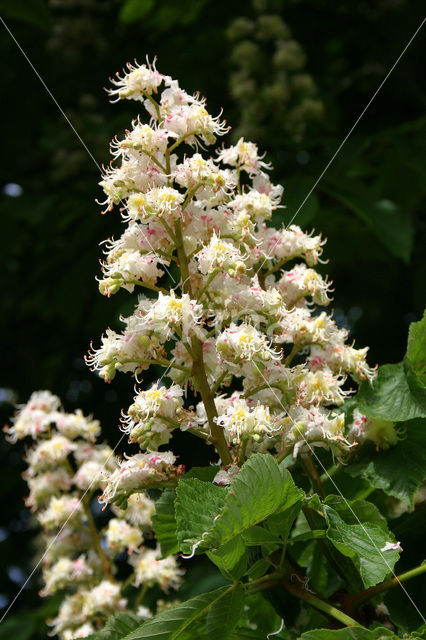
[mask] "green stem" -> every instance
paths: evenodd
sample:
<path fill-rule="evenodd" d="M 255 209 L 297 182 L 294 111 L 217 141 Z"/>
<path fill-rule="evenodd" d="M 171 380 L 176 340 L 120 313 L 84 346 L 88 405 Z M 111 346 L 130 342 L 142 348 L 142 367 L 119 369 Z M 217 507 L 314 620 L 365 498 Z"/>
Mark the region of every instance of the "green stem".
<path fill-rule="evenodd" d="M 355 611 L 366 602 L 377 595 L 393 588 L 400 586 L 401 583 L 418 576 L 426 572 L 426 561 L 420 565 L 399 575 L 388 580 L 365 591 L 357 594 L 348 598 L 349 605 L 349 609 Z"/>
<path fill-rule="evenodd" d="M 209 275 L 205 283 L 202 288 L 198 294 L 197 299 L 198 303 L 201 299 L 206 290 L 216 276 L 219 271 L 219 269 L 214 269 Z"/>
<path fill-rule="evenodd" d="M 115 582 L 115 579 L 112 573 L 109 561 L 101 546 L 101 539 L 92 515 L 90 509 L 90 507 L 87 500 L 83 498 L 82 502 L 83 508 L 87 519 L 90 531 L 93 541 L 95 549 L 98 555 L 102 565 L 104 571 L 112 582 Z"/>
<path fill-rule="evenodd" d="M 162 172 L 166 174 L 167 172 L 166 167 L 163 166 L 153 155 L 148 152 L 144 150 L 141 150 L 141 152 L 148 156 L 151 160 L 153 162 L 162 170 Z"/>
<path fill-rule="evenodd" d="M 192 131 L 180 137 L 176 142 L 172 144 L 168 150 L 168 152 L 169 154 L 173 152 L 173 150 L 179 146 L 184 140 L 192 135 L 195 135 L 195 132 Z"/>
<path fill-rule="evenodd" d="M 308 604 L 327 614 L 329 616 L 337 620 L 346 626 L 361 626 L 358 622 L 329 603 L 320 599 L 320 598 L 289 582 L 283 578 L 281 581 L 288 592 L 292 595 L 304 601 Z"/>
<path fill-rule="evenodd" d="M 170 292 L 164 288 L 160 287 L 147 283 L 137 280 L 127 280 L 127 279 L 123 281 L 127 284 L 133 284 L 137 286 L 139 286 L 152 290 L 156 292 L 161 292 L 165 295 L 166 295 Z"/>
<path fill-rule="evenodd" d="M 139 591 L 139 592 L 135 600 L 134 607 L 135 611 L 142 601 L 147 591 L 148 587 L 148 585 L 144 585 Z"/>
<path fill-rule="evenodd" d="M 157 115 L 158 121 L 161 122 L 161 116 L 159 106 L 158 104 L 151 95 L 145 92 L 143 92 L 143 93 L 148 100 L 152 103 L 156 111 Z"/>
<path fill-rule="evenodd" d="M 160 217 L 158 217 L 161 223 L 164 227 L 172 240 L 176 245 L 177 241 L 177 240 L 172 230 L 164 218 Z"/>
<path fill-rule="evenodd" d="M 289 367 L 290 366 L 293 359 L 298 352 L 302 348 L 301 345 L 295 344 L 294 344 L 292 349 L 289 355 L 285 358 L 284 362 L 287 367 Z"/>
<path fill-rule="evenodd" d="M 244 461 L 245 454 L 248 442 L 248 438 L 243 438 L 240 449 L 238 461 L 238 466 L 241 467 Z"/>
<path fill-rule="evenodd" d="M 224 465 L 232 464 L 232 458 L 222 428 L 214 422 L 217 417 L 217 411 L 207 377 L 203 357 L 203 346 L 201 340 L 196 336 L 192 336 L 191 342 L 193 362 L 192 375 L 196 387 L 200 393 L 207 415 L 212 443 L 215 447 Z M 177 241 L 176 245 L 180 267 L 183 291 L 188 294 L 193 298 L 192 288 L 189 278 L 189 273 L 187 259 L 184 248 L 180 221 L 177 221 L 175 227 Z"/>
<path fill-rule="evenodd" d="M 305 457 L 300 456 L 299 462 L 304 469 L 308 476 L 311 482 L 313 489 L 316 490 L 320 497 L 324 499 L 324 491 L 321 480 L 319 476 L 311 455 L 310 454 Z"/>
<path fill-rule="evenodd" d="M 120 360 L 119 364 L 142 364 L 157 365 L 162 366 L 166 368 L 175 368 L 181 371 L 183 371 L 189 375 L 192 372 L 188 368 L 181 365 L 176 364 L 167 360 L 148 359 L 144 359 L 136 360 L 127 359 L 125 360 Z"/>
<path fill-rule="evenodd" d="M 215 394 L 222 384 L 223 380 L 224 381 L 228 374 L 228 372 L 224 371 L 219 377 L 216 382 L 213 386 L 211 391 L 213 395 Z"/>
<path fill-rule="evenodd" d="M 264 275 L 265 277 L 273 273 L 274 273 L 286 264 L 289 260 L 289 258 L 278 263 L 273 267 L 266 271 Z"/>

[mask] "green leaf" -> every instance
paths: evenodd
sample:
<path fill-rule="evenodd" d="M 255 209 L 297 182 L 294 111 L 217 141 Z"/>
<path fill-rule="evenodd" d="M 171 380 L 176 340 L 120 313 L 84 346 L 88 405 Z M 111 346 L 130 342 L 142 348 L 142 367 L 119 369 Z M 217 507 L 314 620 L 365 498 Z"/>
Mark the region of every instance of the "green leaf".
<path fill-rule="evenodd" d="M 13 640 L 30 640 L 36 632 L 36 622 L 31 614 L 25 614 L 20 616 L 19 615 L 11 617 L 4 621 L 0 626 L 0 640 L 9 640 L 13 638 Z"/>
<path fill-rule="evenodd" d="M 413 503 L 414 494 L 426 477 L 426 421 L 419 419 L 406 423 L 404 436 L 398 444 L 387 450 L 375 451 L 372 446 L 364 449 L 360 462 L 353 461 L 344 472 L 354 477 L 360 476 L 367 481 L 376 489 L 382 489 L 385 493 L 401 500 L 411 507 Z"/>
<path fill-rule="evenodd" d="M 160 498 L 156 501 L 155 506 L 156 510 L 152 518 L 153 528 L 155 536 L 160 546 L 163 558 L 169 555 L 176 553 L 179 549 L 176 533 L 176 522 L 174 514 L 174 502 L 176 493 L 174 489 L 165 489 Z"/>
<path fill-rule="evenodd" d="M 371 385 L 369 382 L 363 382 L 356 397 L 359 410 L 367 416 L 396 422 L 410 420 L 419 417 L 426 417 L 426 394 L 422 397 L 410 388 L 403 362 L 396 364 L 388 364 L 380 367 L 378 375 Z"/>
<path fill-rule="evenodd" d="M 154 6 L 156 0 L 126 0 L 122 8 L 121 9 L 119 17 L 121 22 L 128 23 L 140 20 L 146 17 Z"/>
<path fill-rule="evenodd" d="M 325 500 L 325 504 L 331 506 L 347 524 L 369 523 L 374 524 L 387 531 L 387 520 L 380 512 L 378 508 L 372 503 L 361 499 L 350 501 L 346 500 L 343 496 L 329 495 Z"/>
<path fill-rule="evenodd" d="M 367 523 L 350 525 L 345 522 L 334 509 L 325 505 L 324 510 L 328 524 L 327 537 L 342 554 L 350 558 L 357 568 L 366 589 L 384 580 L 392 571 L 395 564 L 399 558 L 399 552 L 395 550 L 379 551 L 389 542 L 394 542 L 394 537 L 390 532 L 386 532 L 380 527 L 374 524 Z"/>
<path fill-rule="evenodd" d="M 214 551 L 206 552 L 209 559 L 217 565 L 223 575 L 228 579 L 232 581 L 237 580 L 245 573 L 247 566 L 247 550 L 241 536 L 237 536 Z"/>
<path fill-rule="evenodd" d="M 426 386 L 426 311 L 421 321 L 415 323 L 411 323 L 409 329 L 407 347 L 407 351 L 404 360 L 407 376 L 411 388 L 417 388 L 424 393 Z"/>
<path fill-rule="evenodd" d="M 358 182 L 354 185 L 349 182 L 343 187 L 340 178 L 341 185 L 333 184 L 330 188 L 327 184 L 322 186 L 323 190 L 343 204 L 358 216 L 371 230 L 390 253 L 406 262 L 409 262 L 413 246 L 414 230 L 412 219 L 405 211 L 401 211 L 396 203 L 386 198 L 377 199 L 374 193 L 365 188 Z"/>
<path fill-rule="evenodd" d="M 270 531 L 260 526 L 253 526 L 245 531 L 242 535 L 242 539 L 247 546 L 255 546 L 265 544 L 281 544 L 282 540 L 277 536 L 273 535 Z"/>
<path fill-rule="evenodd" d="M 225 542 L 254 525 L 265 520 L 268 516 L 294 504 L 300 497 L 300 490 L 296 489 L 290 474 L 286 469 L 280 469 L 276 461 L 271 455 L 258 453 L 250 457 L 241 470 L 233 479 L 222 510 L 215 522 L 207 538 L 208 543 L 215 547 Z"/>
<path fill-rule="evenodd" d="M 207 482 L 212 482 L 217 473 L 220 469 L 220 466 L 216 465 L 210 465 L 203 467 L 192 467 L 183 477 L 183 479 L 194 478 Z"/>
<path fill-rule="evenodd" d="M 132 613 L 120 612 L 108 618 L 104 628 L 98 632 L 88 636 L 87 640 L 119 640 L 131 632 L 139 627 L 144 620 L 143 618 Z"/>
<path fill-rule="evenodd" d="M 175 506 L 177 525 L 177 536 L 183 552 L 188 553 L 197 545 L 201 549 L 216 549 L 254 525 L 264 520 L 270 515 L 291 506 L 301 498 L 301 491 L 296 488 L 289 472 L 285 469 L 280 469 L 275 459 L 270 454 L 254 454 L 243 466 L 239 473 L 234 478 L 228 490 L 209 483 L 204 483 L 196 479 L 181 480 L 178 485 Z"/>
<path fill-rule="evenodd" d="M 265 528 L 275 535 L 280 537 L 285 542 L 289 535 L 294 522 L 299 513 L 302 506 L 304 495 L 303 490 L 299 489 L 294 484 L 291 490 L 297 500 L 289 507 L 268 517 L 265 521 Z"/>
<path fill-rule="evenodd" d="M 390 630 L 385 627 L 377 628 L 373 630 L 369 630 L 362 627 L 348 627 L 334 631 L 327 629 L 318 629 L 305 632 L 300 636 L 299 640 L 380 640 L 389 638 L 394 640 L 398 640 L 398 637 Z"/>
<path fill-rule="evenodd" d="M 211 607 L 207 615 L 206 626 L 207 636 L 208 640 L 218 640 L 216 639 L 226 640 L 237 624 L 243 612 L 244 600 L 244 594 L 239 590 L 233 590 L 228 593 Z"/>
<path fill-rule="evenodd" d="M 141 626 L 131 633 L 125 636 L 124 640 L 153 640 L 175 640 L 197 620 L 203 616 L 206 615 L 211 606 L 225 596 L 230 590 L 226 587 L 221 587 L 211 592 L 202 594 L 190 599 L 185 602 L 168 609 L 148 620 Z"/>
<path fill-rule="evenodd" d="M 228 489 L 194 478 L 186 479 L 182 478 L 179 482 L 176 493 L 175 507 L 177 530 L 177 537 L 182 551 L 187 554 L 191 553 L 192 547 L 204 537 L 206 533 L 210 531 L 216 518 L 223 508 Z"/>

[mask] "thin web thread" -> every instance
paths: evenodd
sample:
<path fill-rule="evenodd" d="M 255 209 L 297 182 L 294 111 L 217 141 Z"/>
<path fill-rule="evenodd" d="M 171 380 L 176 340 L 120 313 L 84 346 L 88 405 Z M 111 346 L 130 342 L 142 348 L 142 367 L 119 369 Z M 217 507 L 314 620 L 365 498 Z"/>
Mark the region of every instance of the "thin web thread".
<path fill-rule="evenodd" d="M 291 224 L 344 145 L 398 63 L 422 27 L 426 19 L 425 17 L 393 65 L 340 145 L 299 207 L 289 223 Z M 13 34 L 0 15 L 1 21 L 9 34 L 37 76 L 75 134 L 98 169 L 102 171 L 100 166 L 67 116 Z M 302 438 L 328 477 L 376 549 L 382 556 L 385 563 L 413 606 L 419 614 L 424 623 L 426 620 L 404 587 L 388 564 L 385 558 L 374 542 L 342 493 L 306 439 Z M 73 510 L 34 568 L 1 618 L 0 623 L 2 623 L 21 593 L 40 565 L 51 547 L 55 542 L 73 514 Z M 254 361 L 255 365 L 263 379 L 290 419 L 294 423 L 281 401 Z M 104 468 L 123 439 L 125 434 L 123 434 L 105 463 Z M 95 477 L 80 499 L 78 506 L 90 489 L 97 477 Z M 257 271 L 259 271 L 270 256 L 266 256 Z M 170 365 L 160 378 L 160 382 L 170 369 Z M 147 242 L 155 252 L 147 237 Z M 168 274 L 172 277 L 168 270 L 164 267 Z"/>
<path fill-rule="evenodd" d="M 0 20 L 28 63 L 67 122 L 98 169 L 102 173 L 102 169 L 66 114 L 33 64 L 2 17 L 0 15 Z M 0 624 L 2 623 L 20 595 L 44 559 L 50 549 L 56 541 L 77 508 L 90 490 L 97 478 L 96 476 L 82 495 L 77 505 L 71 512 L 67 519 L 47 548 L 43 555 L 37 563 L 18 592 L 0 619 Z M 113 455 L 126 434 L 123 434 L 115 446 L 112 452 L 104 464 L 103 468 L 105 469 L 106 465 Z M 159 381 L 161 381 L 171 368 L 171 364 L 163 373 Z M 143 234 L 152 250 L 157 255 L 147 236 Z M 164 265 L 162 265 L 172 279 L 176 281 Z"/>
<path fill-rule="evenodd" d="M 326 165 L 314 184 L 299 206 L 295 213 L 287 225 L 288 228 L 294 221 L 296 217 L 306 202 L 321 180 L 347 141 L 385 83 L 398 64 L 426 21 L 426 16 L 420 24 L 382 81 L 345 137 L 329 161 Z M 265 263 L 271 256 L 278 242 L 277 239 L 271 252 L 268 253 L 259 267 L 256 272 L 257 274 Z"/>
<path fill-rule="evenodd" d="M 0 624 L 2 623 L 18 598 L 28 583 L 43 561 L 45 557 L 58 538 L 72 516 L 74 512 L 79 506 L 101 473 L 100 471 L 97 476 L 95 475 L 88 487 L 84 492 L 75 507 L 73 508 L 68 517 L 46 549 L 44 553 L 39 560 L 4 613 L 0 620 Z M 126 434 L 124 432 L 123 434 L 116 444 L 111 453 L 103 465 L 103 469 L 105 469 L 107 464 L 114 454 L 117 448 L 122 441 Z M 163 373 L 157 382 L 161 382 L 163 378 L 167 375 L 175 359 L 174 356 L 169 366 Z"/>
<path fill-rule="evenodd" d="M 310 443 L 302 436 L 304 442 L 312 455 L 320 465 L 324 472 L 346 504 L 366 535 L 381 557 L 398 584 L 402 589 L 409 600 L 421 618 L 424 623 L 426 620 L 421 612 L 387 561 L 382 551 L 378 547 L 366 529 L 333 479 L 330 475 L 320 459 L 316 454 L 313 447 L 311 447 Z M 253 363 L 268 387 L 294 426 L 295 426 L 295 423 L 284 406 L 282 402 L 263 374 L 254 360 Z"/>
<path fill-rule="evenodd" d="M 84 148 L 97 168 L 102 174 L 102 168 L 97 161 L 72 123 L 39 73 L 7 25 L 2 17 L 0 15 L 0 20 L 9 34 L 28 63 L 61 113 Z M 141 230 L 142 234 L 151 249 L 161 262 L 160 258 L 153 247 L 148 237 L 144 232 L 142 228 Z M 164 264 L 162 262 L 162 266 L 172 280 L 176 283 L 176 280 Z"/>

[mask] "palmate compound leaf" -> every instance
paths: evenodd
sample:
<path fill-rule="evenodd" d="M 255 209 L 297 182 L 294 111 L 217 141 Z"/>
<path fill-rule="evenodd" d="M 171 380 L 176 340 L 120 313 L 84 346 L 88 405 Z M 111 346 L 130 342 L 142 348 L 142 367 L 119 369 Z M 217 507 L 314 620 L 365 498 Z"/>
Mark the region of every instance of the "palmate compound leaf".
<path fill-rule="evenodd" d="M 167 640 L 176 640 L 180 638 L 188 637 L 185 631 L 190 631 L 192 626 L 199 620 L 206 616 L 210 609 L 229 593 L 229 588 L 225 587 L 221 587 L 213 591 L 196 596 L 185 602 L 168 609 L 148 620 L 138 628 L 122 638 L 122 640 Z"/>
<path fill-rule="evenodd" d="M 304 493 L 296 488 L 288 471 L 280 468 L 273 456 L 258 453 L 252 456 L 243 466 L 241 470 L 234 478 L 228 490 L 193 479 L 189 480 L 182 479 L 178 485 L 175 506 L 177 526 L 177 535 L 182 551 L 189 553 L 199 547 L 200 551 L 208 549 L 217 549 L 251 527 L 266 519 L 270 515 L 288 508 L 299 500 Z"/>
<path fill-rule="evenodd" d="M 412 508 L 414 494 L 426 477 L 426 420 L 418 419 L 408 422 L 404 425 L 405 431 L 401 440 L 394 446 L 386 450 L 375 451 L 372 446 L 362 454 L 359 461 L 355 461 L 349 465 L 345 472 L 353 477 L 360 476 L 376 489 L 382 489 L 385 493 L 402 501 Z"/>
<path fill-rule="evenodd" d="M 350 558 L 357 568 L 366 589 L 381 582 L 392 573 L 395 564 L 399 558 L 399 551 L 391 549 L 381 551 L 388 542 L 394 543 L 394 538 L 392 534 L 376 524 L 366 522 L 359 524 L 347 524 L 334 509 L 324 504 L 324 511 L 328 524 L 327 537 L 342 554 Z"/>

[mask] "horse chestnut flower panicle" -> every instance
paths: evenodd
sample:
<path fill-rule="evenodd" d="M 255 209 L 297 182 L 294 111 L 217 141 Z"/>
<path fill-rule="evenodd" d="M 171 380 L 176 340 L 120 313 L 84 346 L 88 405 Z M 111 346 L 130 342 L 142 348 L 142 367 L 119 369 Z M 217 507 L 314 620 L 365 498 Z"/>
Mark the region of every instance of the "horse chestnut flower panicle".
<path fill-rule="evenodd" d="M 373 379 L 377 371 L 366 364 L 366 350 L 346 344 L 348 335 L 323 308 L 330 304 L 331 284 L 314 269 L 323 254 L 324 240 L 293 225 L 276 229 L 270 223 L 281 202 L 283 187 L 273 184 L 265 172 L 271 168 L 254 143 L 242 139 L 212 156 L 204 150 L 229 130 L 224 121 L 208 112 L 205 99 L 187 94 L 174 79 L 159 72 L 154 63 L 141 64 L 128 65 L 127 71 L 113 80 L 112 101 L 135 99 L 146 113 L 138 115 L 124 135 L 116 137 L 110 146 L 114 161 L 101 178 L 107 211 L 117 206 L 124 230 L 120 238 L 106 240 L 99 289 L 105 295 L 140 292 L 132 313 L 120 319 L 125 329 L 107 329 L 98 348 L 92 348 L 86 363 L 109 383 L 118 372 L 131 373 L 140 385 L 139 375 L 154 365 L 164 370 L 159 380 L 146 389 L 137 389 L 133 404 L 123 414 L 121 428 L 140 451 L 116 460 L 110 448 L 96 441 L 101 429 L 97 421 L 80 413 L 66 414 L 58 398 L 47 392 L 36 392 L 25 407 L 21 407 L 7 432 L 12 443 L 27 436 L 35 442 L 27 457 L 30 495 L 27 501 L 45 529 L 59 530 L 48 548 L 44 595 L 66 587 L 74 591 L 65 597 L 51 628 L 64 640 L 85 636 L 110 613 L 131 607 L 116 576 L 115 557 L 124 554 L 133 572 L 124 586 L 178 588 L 182 572 L 174 556 L 160 559 L 158 550 L 145 546 L 155 506 L 145 490 L 175 486 L 185 470 L 172 450 L 158 450 L 169 443 L 173 430 L 186 431 L 216 448 L 220 466 L 214 482 L 227 486 L 246 460 L 258 450 L 282 458 L 304 456 L 316 446 L 341 456 L 363 439 L 371 439 L 380 446 L 393 446 L 397 437 L 391 425 L 375 422 L 364 423 L 358 414 L 348 432 L 343 413 L 335 412 L 350 392 L 343 387 L 349 374 L 356 382 Z M 91 511 L 91 500 L 95 495 L 104 506 L 107 523 L 99 527 Z"/>

